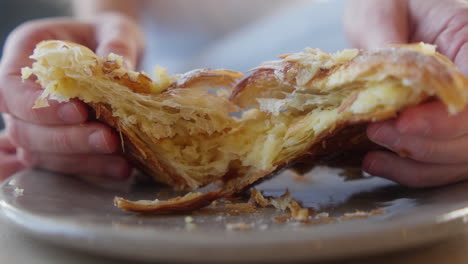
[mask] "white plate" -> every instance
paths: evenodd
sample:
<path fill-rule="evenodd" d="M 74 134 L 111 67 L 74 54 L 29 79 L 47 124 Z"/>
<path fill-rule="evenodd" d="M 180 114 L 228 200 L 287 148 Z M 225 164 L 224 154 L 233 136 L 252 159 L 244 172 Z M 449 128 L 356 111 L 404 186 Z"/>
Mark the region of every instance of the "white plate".
<path fill-rule="evenodd" d="M 386 213 L 368 218 L 337 222 L 333 224 L 313 225 L 294 223 L 276 223 L 272 218 L 284 214 L 273 209 L 261 210 L 257 213 L 234 216 L 222 214 L 217 210 L 202 210 L 192 214 L 193 224 L 186 224 L 185 215 L 145 216 L 121 211 L 113 206 L 112 199 L 116 195 L 132 198 L 155 199 L 156 186 L 135 186 L 127 190 L 108 189 L 89 184 L 71 177 L 40 171 L 27 171 L 17 174 L 2 186 L 0 191 L 1 207 L 8 221 L 33 236 L 59 245 L 103 255 L 139 260 L 175 260 L 213 262 L 222 260 L 253 261 L 317 260 L 371 254 L 415 246 L 436 241 L 463 231 L 468 210 L 468 182 L 439 188 L 420 190 L 407 189 L 378 178 L 369 178 L 345 182 L 343 177 L 338 176 L 340 170 L 321 167 L 306 175 L 306 181 L 293 180 L 290 172 L 286 171 L 260 186 L 267 194 L 280 195 L 287 186 L 295 198 L 318 211 L 326 211 L 333 217 L 360 210 L 384 209 Z M 225 224 L 240 222 L 252 225 L 252 229 L 247 231 L 228 231 Z M 174 195 L 165 190 L 163 195 Z"/>

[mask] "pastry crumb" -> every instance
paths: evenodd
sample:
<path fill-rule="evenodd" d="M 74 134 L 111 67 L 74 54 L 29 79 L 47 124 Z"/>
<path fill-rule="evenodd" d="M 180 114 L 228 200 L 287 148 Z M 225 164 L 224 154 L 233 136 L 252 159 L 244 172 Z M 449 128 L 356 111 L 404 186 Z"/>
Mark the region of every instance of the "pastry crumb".
<path fill-rule="evenodd" d="M 306 222 L 309 218 L 310 212 L 308 208 L 302 208 L 297 201 L 293 200 L 291 200 L 288 206 L 288 207 L 291 212 L 291 216 L 293 220 L 301 222 Z"/>
<path fill-rule="evenodd" d="M 233 204 L 226 204 L 225 207 L 231 210 L 237 211 L 238 212 L 253 213 L 257 212 L 257 208 L 253 205 L 248 203 L 235 203 Z"/>
<path fill-rule="evenodd" d="M 250 200 L 257 204 L 258 205 L 263 208 L 268 206 L 269 204 L 269 200 L 263 196 L 263 194 L 258 190 L 254 188 L 251 191 L 251 193 Z"/>
<path fill-rule="evenodd" d="M 341 215 L 340 220 L 347 220 L 359 218 L 367 218 L 371 215 L 367 212 L 356 210 L 356 212 L 352 213 L 345 213 L 342 217 Z"/>
<path fill-rule="evenodd" d="M 369 218 L 370 216 L 377 215 L 385 214 L 386 212 L 383 210 L 379 209 L 375 209 L 368 212 L 357 210 L 353 213 L 345 213 L 341 218 L 340 216 L 340 220 L 344 220 L 344 221 L 353 219 L 362 218 Z"/>
<path fill-rule="evenodd" d="M 370 214 L 372 215 L 376 215 L 385 214 L 386 212 L 384 210 L 380 209 L 375 209 L 371 211 Z"/>
<path fill-rule="evenodd" d="M 314 217 L 319 218 L 328 218 L 329 217 L 329 213 L 325 212 L 320 212 L 322 213 L 319 213 Z"/>
<path fill-rule="evenodd" d="M 243 222 L 238 222 L 240 223 L 230 223 L 226 224 L 226 229 L 232 231 L 245 231 L 251 229 L 251 225 L 249 225 Z"/>
<path fill-rule="evenodd" d="M 287 188 L 284 194 L 278 197 L 266 197 L 259 191 L 255 189 L 254 188 L 251 192 L 251 201 L 254 201 L 253 202 L 261 207 L 266 207 L 270 205 L 282 211 L 285 211 L 288 207 L 292 199 L 292 196 Z"/>
<path fill-rule="evenodd" d="M 24 195 L 24 189 L 16 187 L 14 190 L 14 195 L 15 197 L 19 197 Z"/>
<path fill-rule="evenodd" d="M 284 223 L 289 221 L 290 217 L 291 216 L 285 215 L 287 216 L 282 216 L 274 217 L 275 222 L 280 223 Z"/>

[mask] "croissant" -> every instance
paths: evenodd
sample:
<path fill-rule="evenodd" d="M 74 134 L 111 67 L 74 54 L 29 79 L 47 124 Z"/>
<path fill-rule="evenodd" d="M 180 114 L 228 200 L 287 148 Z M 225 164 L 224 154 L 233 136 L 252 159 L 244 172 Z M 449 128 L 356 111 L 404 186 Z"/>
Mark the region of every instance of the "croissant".
<path fill-rule="evenodd" d="M 23 68 L 23 79 L 34 75 L 44 90 L 34 107 L 46 107 L 49 99 L 64 102 L 77 97 L 94 109 L 97 118 L 115 129 L 121 135 L 123 152 L 138 168 L 158 181 L 180 190 L 191 191 L 212 183 L 219 184 L 219 189 L 206 193 L 192 193 L 166 201 L 129 201 L 116 196 L 114 203 L 124 210 L 144 212 L 163 213 L 191 210 L 209 205 L 214 200 L 238 193 L 281 168 L 299 163 L 310 165 L 319 162 L 330 163 L 338 157 L 345 159 L 341 154 L 352 153 L 346 159 L 359 159 L 366 150 L 375 147 L 366 137 L 365 128 L 366 123 L 392 118 L 407 107 L 435 98 L 441 100 L 453 115 L 465 107 L 468 96 L 468 80 L 447 58 L 436 52 L 434 46 L 421 43 L 370 50 L 348 49 L 332 54 L 315 49 L 280 56 L 279 60 L 267 62 L 252 70 L 244 79 L 242 73 L 228 70 L 202 69 L 170 76 L 164 68 L 156 67 L 154 80 L 145 73 L 127 70 L 122 67 L 122 57 L 112 54 L 105 58 L 97 57 L 90 49 L 77 44 L 60 41 L 46 41 L 38 44 L 31 58 L 35 61 L 30 68 Z"/>

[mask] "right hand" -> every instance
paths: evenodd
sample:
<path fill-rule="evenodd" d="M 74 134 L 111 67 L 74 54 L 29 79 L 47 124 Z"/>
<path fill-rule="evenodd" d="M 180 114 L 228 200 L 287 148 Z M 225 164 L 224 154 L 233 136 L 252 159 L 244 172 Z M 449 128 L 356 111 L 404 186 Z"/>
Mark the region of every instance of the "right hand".
<path fill-rule="evenodd" d="M 365 157 L 363 163 L 363 169 L 370 174 L 383 177 L 411 187 L 427 187 L 443 185 L 468 180 L 468 107 L 453 116 L 449 114 L 445 105 L 439 101 L 431 101 L 407 109 L 399 114 L 398 118 L 375 123 L 368 125 L 367 134 L 370 140 L 386 148 L 391 151 L 371 151 Z M 349 0 L 345 20 L 345 28 L 353 45 L 359 48 L 372 48 L 392 44 L 417 42 L 421 41 L 437 45 L 437 50 L 455 63 L 463 74 L 468 75 L 468 6 L 466 1 L 452 0 L 395 0 L 387 1 L 365 0 Z M 404 157 L 397 155 L 404 152 Z"/>
<path fill-rule="evenodd" d="M 111 128 L 100 123 L 88 121 L 88 109 L 85 104 L 77 100 L 73 100 L 67 103 L 49 102 L 50 106 L 45 108 L 33 109 L 34 102 L 38 98 L 42 91 L 41 87 L 32 80 L 21 81 L 21 68 L 32 65 L 32 61 L 29 57 L 38 42 L 53 39 L 75 42 L 86 46 L 95 51 L 100 57 L 105 57 L 112 52 L 123 56 L 126 60 L 124 65 L 130 69 L 134 68 L 143 49 L 144 45 L 143 35 L 136 24 L 127 18 L 116 14 L 105 14 L 96 19 L 87 23 L 69 19 L 47 19 L 28 22 L 15 29 L 8 37 L 0 66 L 0 112 L 5 113 L 6 129 L 11 144 L 16 147 L 17 157 L 26 167 L 36 167 L 62 173 L 80 175 L 89 175 L 119 179 L 125 179 L 130 175 L 131 167 L 124 158 L 116 154 L 120 144 L 120 139 Z"/>

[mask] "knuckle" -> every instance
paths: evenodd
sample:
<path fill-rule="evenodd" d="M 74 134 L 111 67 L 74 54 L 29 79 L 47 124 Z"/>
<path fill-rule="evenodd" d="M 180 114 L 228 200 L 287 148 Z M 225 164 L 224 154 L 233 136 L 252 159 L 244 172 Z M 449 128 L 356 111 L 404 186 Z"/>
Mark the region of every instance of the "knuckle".
<path fill-rule="evenodd" d="M 65 152 L 71 152 L 73 149 L 73 145 L 68 135 L 68 133 L 52 133 L 51 138 L 51 148 L 56 151 Z"/>
<path fill-rule="evenodd" d="M 458 12 L 452 17 L 447 25 L 438 36 L 436 40 L 436 44 L 440 46 L 441 51 L 446 55 L 453 61 L 456 56 L 458 51 L 464 44 L 468 42 L 468 8 Z"/>

